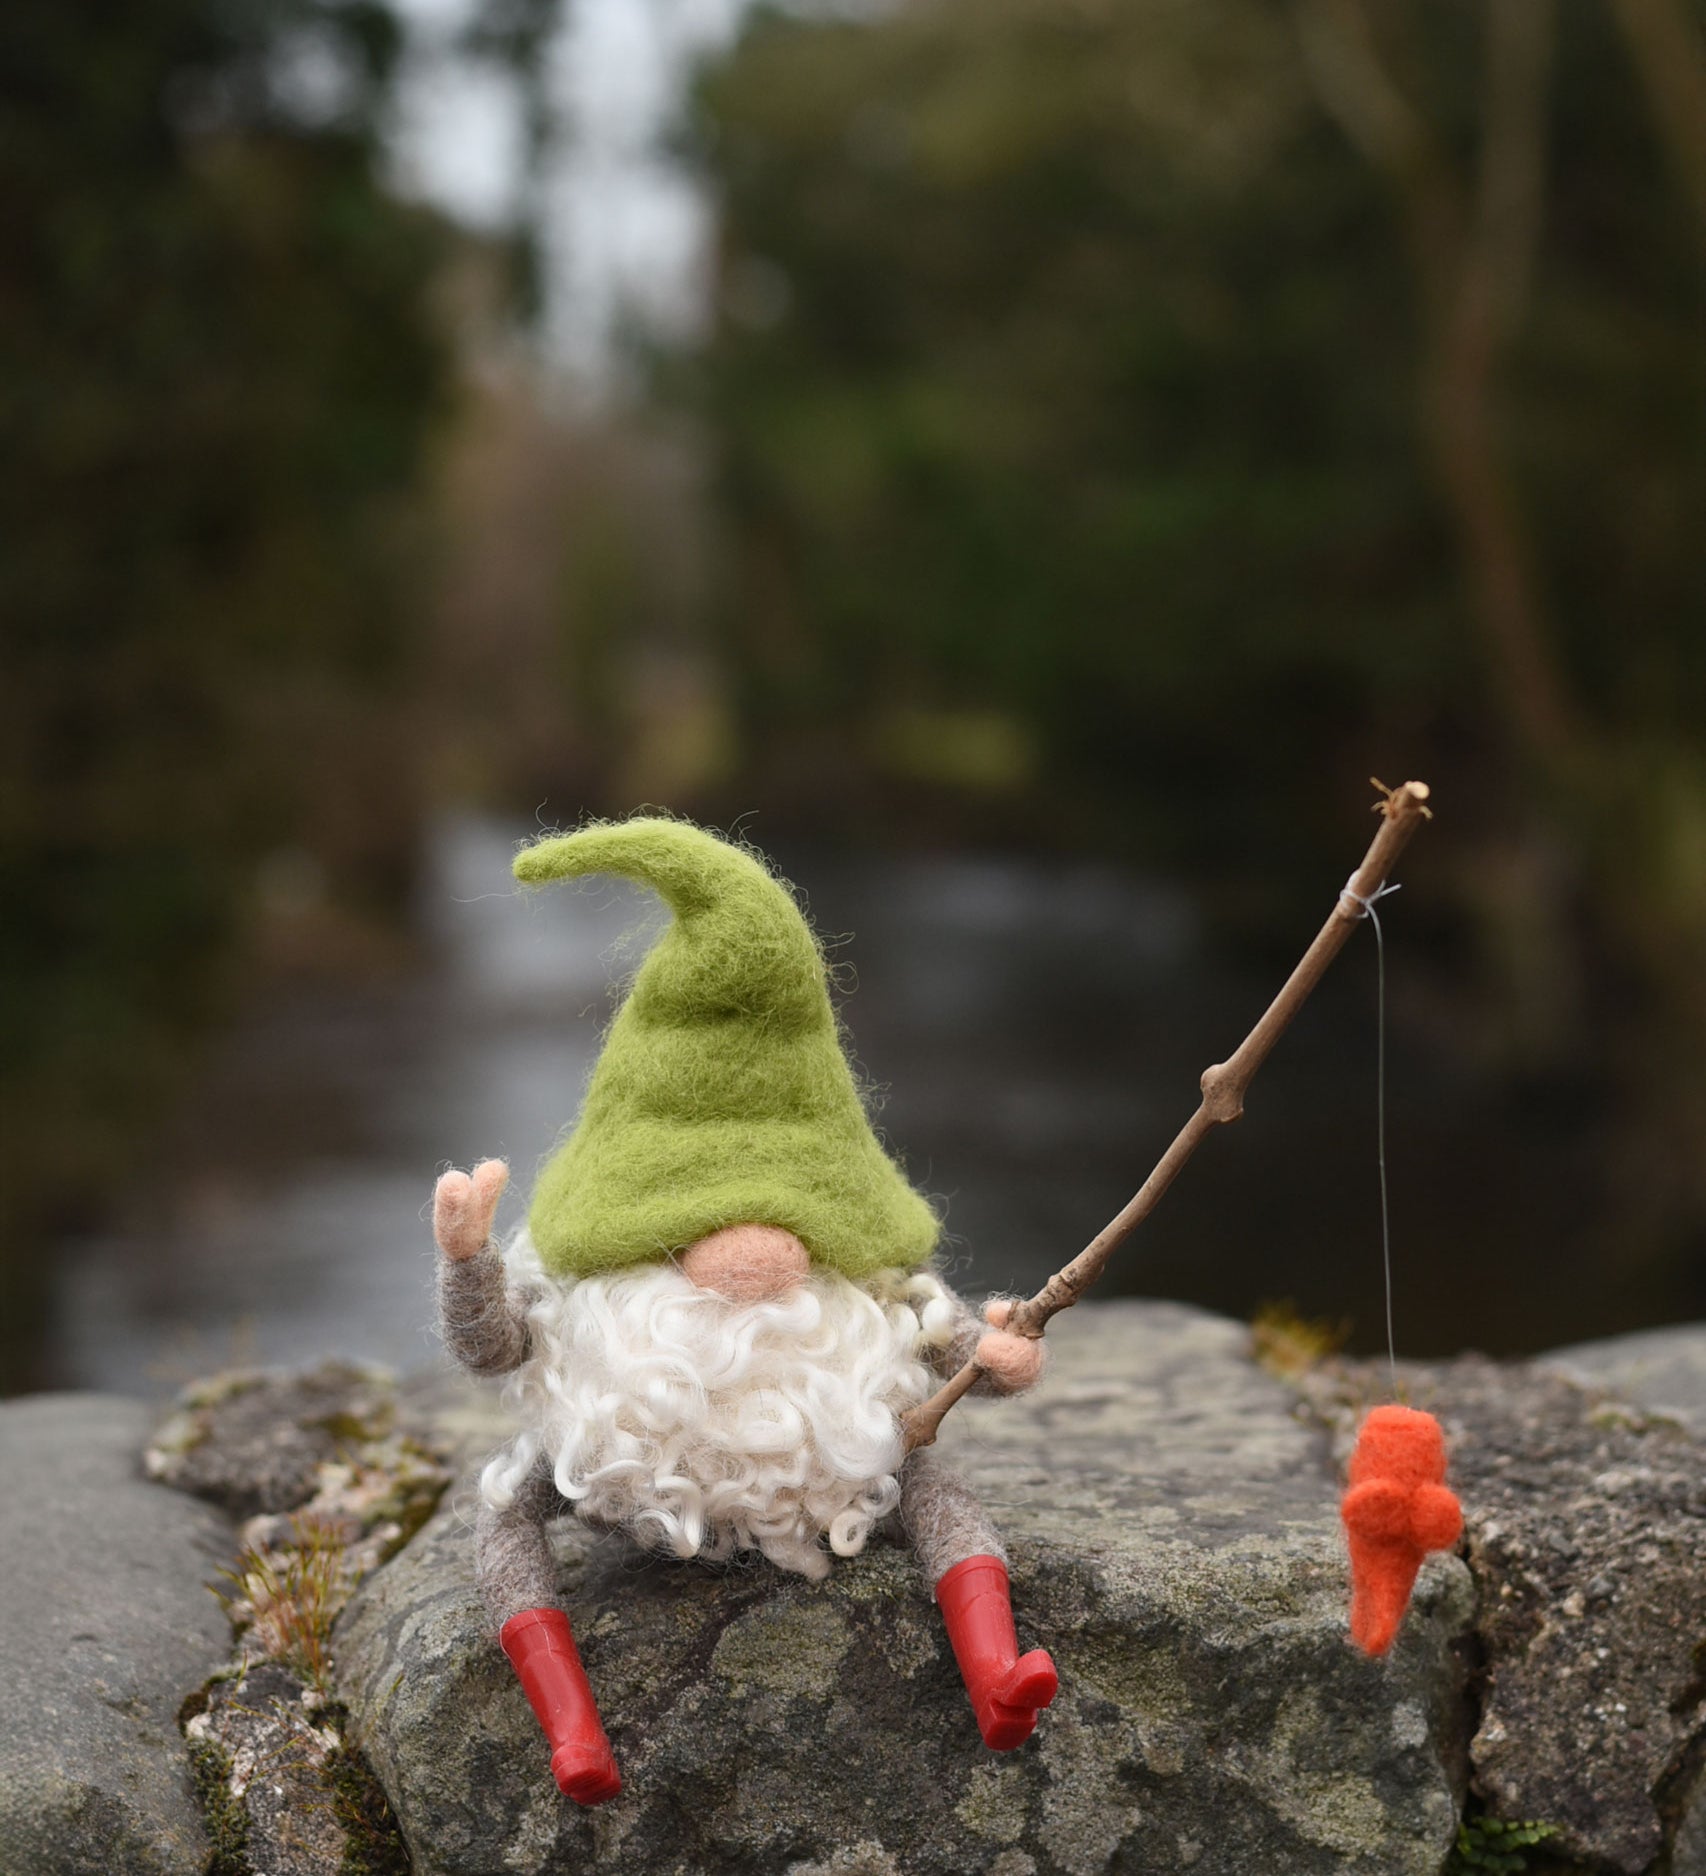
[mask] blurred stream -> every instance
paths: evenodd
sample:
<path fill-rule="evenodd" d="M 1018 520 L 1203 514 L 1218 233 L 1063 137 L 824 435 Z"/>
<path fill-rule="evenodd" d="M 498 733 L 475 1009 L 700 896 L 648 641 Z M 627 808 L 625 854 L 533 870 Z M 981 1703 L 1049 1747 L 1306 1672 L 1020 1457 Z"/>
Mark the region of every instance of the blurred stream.
<path fill-rule="evenodd" d="M 438 1169 L 503 1153 L 517 1172 L 499 1224 L 520 1218 L 531 1171 L 573 1117 L 616 991 L 665 915 L 645 894 L 602 880 L 524 897 L 510 885 L 509 859 L 526 826 L 460 815 L 436 826 L 419 911 L 426 967 L 383 988 L 295 988 L 233 1029 L 118 1230 L 63 1247 L 58 1271 L 56 1367 L 68 1383 L 154 1394 L 230 1361 L 298 1362 L 340 1353 L 408 1368 L 440 1358 L 430 1330 L 433 1250 L 425 1213 Z M 1235 1046 L 1277 985 L 1205 963 L 1190 905 L 1174 891 L 1097 864 L 1009 858 L 858 856 L 779 845 L 773 857 L 806 890 L 814 923 L 858 975 L 844 1008 L 865 1075 L 885 1089 L 879 1124 L 921 1188 L 946 1201 L 948 1274 L 971 1292 L 1034 1287 L 1117 1212 L 1193 1108 L 1200 1069 Z M 1111 1274 L 1109 1290 L 1180 1296 L 1246 1315 L 1264 1298 L 1291 1297 L 1308 1313 L 1355 1319 L 1355 1345 L 1371 1349 L 1383 1333 L 1373 1123 L 1374 953 L 1353 943 L 1255 1084 L 1245 1120 L 1211 1139 Z M 1612 1327 L 1571 1271 L 1570 1227 L 1585 1205 L 1580 1154 L 1548 1116 L 1497 1144 L 1447 1067 L 1400 1033 L 1391 1051 L 1392 1169 L 1400 1351 L 1419 1355 L 1475 1344 L 1506 1352 Z M 1392 975 L 1405 970 L 1402 910 L 1387 919 Z"/>

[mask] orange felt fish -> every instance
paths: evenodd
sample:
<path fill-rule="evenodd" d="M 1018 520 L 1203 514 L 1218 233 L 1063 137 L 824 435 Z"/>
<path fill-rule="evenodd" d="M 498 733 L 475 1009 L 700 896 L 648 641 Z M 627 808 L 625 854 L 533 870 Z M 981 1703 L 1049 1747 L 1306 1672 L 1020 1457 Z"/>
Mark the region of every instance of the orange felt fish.
<path fill-rule="evenodd" d="M 1430 1414 L 1394 1404 L 1371 1409 L 1362 1423 L 1348 1469 L 1348 1488 L 1340 1504 L 1349 1544 L 1352 1575 L 1351 1636 L 1366 1653 L 1380 1656 L 1389 1650 L 1406 1611 L 1422 1559 L 1429 1552 L 1452 1548 L 1462 1531 L 1460 1502 L 1445 1484 L 1446 1461 L 1443 1433 Z"/>

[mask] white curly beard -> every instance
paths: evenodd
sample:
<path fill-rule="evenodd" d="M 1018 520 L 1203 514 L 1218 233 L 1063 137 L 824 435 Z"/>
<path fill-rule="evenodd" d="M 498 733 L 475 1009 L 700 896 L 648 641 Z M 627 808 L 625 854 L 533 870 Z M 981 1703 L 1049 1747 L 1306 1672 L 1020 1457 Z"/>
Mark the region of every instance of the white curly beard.
<path fill-rule="evenodd" d="M 756 1549 L 782 1568 L 816 1579 L 828 1573 L 829 1555 L 857 1555 L 875 1524 L 897 1506 L 903 1448 L 897 1415 L 932 1392 L 935 1381 L 919 1354 L 947 1343 L 956 1314 L 948 1293 L 929 1272 L 885 1272 L 866 1288 L 822 1270 L 774 1301 L 739 1306 L 693 1283 L 671 1262 L 571 1282 L 544 1275 L 524 1232 L 505 1253 L 511 1282 L 537 1296 L 528 1313 L 532 1354 L 506 1384 L 505 1399 L 525 1430 L 483 1470 L 481 1493 L 498 1510 L 507 1506 L 542 1454 L 550 1460 L 557 1488 L 588 1521 L 624 1529 L 648 1547 L 713 1560 Z"/>

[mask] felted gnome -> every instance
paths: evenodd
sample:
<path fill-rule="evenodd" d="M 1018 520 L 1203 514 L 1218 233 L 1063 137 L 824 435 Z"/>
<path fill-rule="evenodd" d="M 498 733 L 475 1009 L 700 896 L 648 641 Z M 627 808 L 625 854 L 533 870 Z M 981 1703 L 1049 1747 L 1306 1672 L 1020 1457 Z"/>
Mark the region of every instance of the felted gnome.
<path fill-rule="evenodd" d="M 792 898 L 755 855 L 685 823 L 656 818 L 593 825 L 524 850 L 514 868 L 523 883 L 614 873 L 655 889 L 675 916 L 644 962 L 609 1032 L 577 1125 L 538 1179 L 527 1224 L 500 1253 L 489 1234 L 508 1168 L 494 1160 L 440 1178 L 435 1197 L 442 1333 L 457 1359 L 478 1375 L 508 1374 L 506 1397 L 524 1430 L 484 1468 L 476 1535 L 478 1581 L 493 1625 L 549 1740 L 558 1786 L 584 1805 L 613 1798 L 621 1783 L 557 1590 L 546 1524 L 568 1511 L 686 1560 L 758 1551 L 781 1569 L 820 1579 L 894 1513 L 933 1586 L 984 1742 L 998 1751 L 1019 1746 L 1058 1687 L 1047 1652 L 1018 1653 L 1003 1545 L 969 1486 L 927 1448 L 906 1454 L 898 1417 L 975 1355 L 981 1393 L 1020 1393 L 1042 1372 L 1042 1343 L 1003 1331 L 1009 1304 L 995 1300 L 977 1318 L 929 1267 L 939 1221 L 875 1138 L 844 1054 L 819 947 Z"/>

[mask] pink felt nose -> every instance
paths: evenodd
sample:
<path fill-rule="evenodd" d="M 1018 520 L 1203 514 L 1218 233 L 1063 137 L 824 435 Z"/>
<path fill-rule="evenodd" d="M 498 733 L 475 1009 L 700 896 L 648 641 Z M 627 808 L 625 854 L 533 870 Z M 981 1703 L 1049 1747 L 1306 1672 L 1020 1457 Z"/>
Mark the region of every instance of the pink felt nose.
<path fill-rule="evenodd" d="M 697 1286 L 714 1291 L 734 1303 L 749 1304 L 779 1297 L 809 1274 L 809 1256 L 799 1239 L 783 1229 L 755 1224 L 741 1224 L 714 1232 L 692 1244 L 680 1257 L 680 1267 Z"/>

